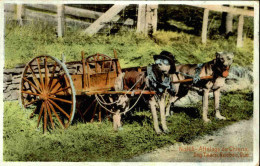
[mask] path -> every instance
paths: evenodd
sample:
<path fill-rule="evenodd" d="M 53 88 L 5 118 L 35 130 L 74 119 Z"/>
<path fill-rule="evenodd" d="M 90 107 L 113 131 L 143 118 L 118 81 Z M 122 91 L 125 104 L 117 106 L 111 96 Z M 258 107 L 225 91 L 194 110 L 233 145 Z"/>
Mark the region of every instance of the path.
<path fill-rule="evenodd" d="M 190 144 L 186 144 L 180 143 L 159 149 L 150 153 L 145 154 L 133 158 L 126 161 L 133 162 L 176 162 L 180 161 L 191 162 L 198 162 L 202 161 L 206 162 L 219 161 L 234 161 L 238 162 L 245 161 L 253 161 L 253 119 L 249 120 L 244 120 L 226 127 L 217 131 L 212 135 L 207 135 L 201 138 L 196 139 Z"/>

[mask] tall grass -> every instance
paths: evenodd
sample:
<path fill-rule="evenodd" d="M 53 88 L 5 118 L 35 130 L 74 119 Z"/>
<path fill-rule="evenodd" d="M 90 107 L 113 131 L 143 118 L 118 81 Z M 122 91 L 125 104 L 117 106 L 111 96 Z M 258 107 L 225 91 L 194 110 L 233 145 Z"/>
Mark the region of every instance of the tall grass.
<path fill-rule="evenodd" d="M 17 101 L 5 102 L 4 107 L 4 161 L 121 161 L 151 150 L 178 142 L 190 142 L 195 138 L 202 135 L 211 133 L 217 129 L 243 119 L 250 119 L 253 114 L 253 99 L 252 92 L 248 91 L 232 92 L 224 94 L 221 99 L 221 110 L 223 115 L 227 117 L 227 121 L 218 121 L 214 119 L 213 103 L 210 99 L 209 108 L 209 113 L 212 123 L 206 124 L 202 121 L 201 114 L 201 103 L 184 107 L 178 107 L 174 109 L 174 115 L 167 119 L 168 126 L 170 130 L 170 134 L 156 135 L 153 129 L 151 111 L 139 110 L 134 110 L 123 116 L 123 129 L 116 132 L 113 131 L 111 121 L 106 120 L 101 123 L 97 122 L 85 124 L 81 122 L 77 122 L 70 126 L 67 130 L 58 129 L 46 134 L 42 134 L 42 128 L 36 130 L 37 117 L 30 119 L 29 117 L 32 110 L 21 110 Z"/>
<path fill-rule="evenodd" d="M 83 50 L 90 55 L 98 52 L 113 56 L 113 49 L 117 50 L 119 59 L 122 67 L 145 66 L 153 62 L 152 56 L 155 54 L 159 54 L 163 49 L 172 52 L 175 56 L 179 64 L 188 63 L 200 63 L 210 60 L 215 57 L 215 52 L 220 51 L 231 51 L 235 53 L 234 65 L 248 66 L 252 64 L 253 58 L 253 41 L 247 38 L 245 40 L 243 48 L 236 48 L 236 41 L 235 37 L 232 37 L 228 40 L 221 38 L 214 40 L 208 40 L 207 45 L 201 44 L 201 38 L 193 35 L 189 35 L 184 33 L 159 31 L 155 33 L 153 39 L 130 31 L 121 31 L 114 35 L 99 34 L 91 37 L 83 34 L 81 30 L 74 27 L 68 27 L 64 38 L 60 39 L 56 38 L 56 31 L 54 27 L 45 23 L 34 22 L 21 27 L 13 23 L 7 24 L 5 28 L 5 68 L 11 68 L 20 63 L 26 63 L 35 56 L 42 54 L 48 54 L 55 57 L 60 58 L 62 53 L 66 56 L 66 61 L 76 60 L 80 60 L 80 51 Z"/>

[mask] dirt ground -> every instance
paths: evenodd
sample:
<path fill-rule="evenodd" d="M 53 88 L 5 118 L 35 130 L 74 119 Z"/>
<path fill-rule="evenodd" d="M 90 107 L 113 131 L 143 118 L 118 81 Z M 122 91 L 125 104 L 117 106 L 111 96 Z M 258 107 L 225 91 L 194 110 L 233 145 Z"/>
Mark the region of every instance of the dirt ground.
<path fill-rule="evenodd" d="M 217 131 L 212 135 L 207 135 L 202 137 L 195 140 L 190 144 L 186 144 L 180 143 L 160 149 L 158 149 L 152 152 L 135 157 L 131 159 L 127 160 L 127 162 L 176 162 L 180 161 L 185 162 L 229 162 L 234 162 L 253 161 L 253 119 L 245 120 L 231 125 Z"/>

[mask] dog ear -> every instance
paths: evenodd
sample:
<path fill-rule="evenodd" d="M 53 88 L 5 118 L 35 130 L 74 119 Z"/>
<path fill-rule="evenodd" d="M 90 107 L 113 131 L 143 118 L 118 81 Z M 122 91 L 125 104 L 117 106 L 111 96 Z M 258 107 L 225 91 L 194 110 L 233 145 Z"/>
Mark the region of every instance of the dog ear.
<path fill-rule="evenodd" d="M 233 52 L 230 52 L 229 54 L 233 60 L 234 56 Z"/>
<path fill-rule="evenodd" d="M 223 52 L 216 52 L 216 59 L 219 59 Z"/>

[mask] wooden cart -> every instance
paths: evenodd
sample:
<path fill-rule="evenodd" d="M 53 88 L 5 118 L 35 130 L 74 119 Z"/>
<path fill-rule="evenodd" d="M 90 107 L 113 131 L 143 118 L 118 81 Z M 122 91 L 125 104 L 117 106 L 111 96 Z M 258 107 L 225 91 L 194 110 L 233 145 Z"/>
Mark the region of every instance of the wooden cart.
<path fill-rule="evenodd" d="M 21 78 L 20 93 L 20 100 L 24 108 L 36 106 L 34 110 L 31 114 L 31 117 L 38 114 L 37 128 L 41 122 L 45 133 L 48 129 L 54 129 L 59 123 L 63 128 L 67 128 L 71 123 L 74 117 L 76 108 L 76 96 L 103 94 L 131 94 L 132 92 L 128 91 L 114 91 L 113 89 L 116 77 L 122 72 L 118 59 L 116 51 L 114 49 L 114 59 L 106 55 L 97 53 L 97 54 L 89 56 L 86 59 L 82 50 L 82 61 L 65 62 L 48 55 L 43 55 L 33 58 L 25 67 Z M 144 94 L 153 94 L 156 92 L 150 91 L 143 91 Z M 133 93 L 140 94 L 141 90 Z M 71 66 L 73 67 L 73 71 L 70 71 Z"/>

